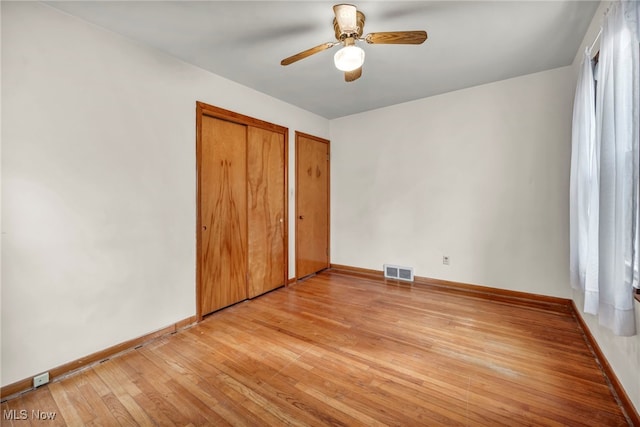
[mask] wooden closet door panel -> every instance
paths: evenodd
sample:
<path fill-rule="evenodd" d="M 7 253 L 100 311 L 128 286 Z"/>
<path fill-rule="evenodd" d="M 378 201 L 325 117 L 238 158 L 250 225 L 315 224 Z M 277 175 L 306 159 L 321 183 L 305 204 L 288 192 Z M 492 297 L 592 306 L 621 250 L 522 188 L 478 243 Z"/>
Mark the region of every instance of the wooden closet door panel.
<path fill-rule="evenodd" d="M 246 147 L 247 127 L 207 116 L 202 117 L 202 146 L 200 174 L 201 192 L 201 223 L 202 301 L 202 315 L 246 299 L 247 245 L 247 198 L 246 175 Z"/>
<path fill-rule="evenodd" d="M 248 203 L 248 294 L 251 298 L 276 288 L 285 284 L 285 196 L 285 158 L 284 135 L 272 131 L 249 126 L 248 130 L 247 159 Z"/>
<path fill-rule="evenodd" d="M 329 267 L 329 141 L 297 132 L 296 138 L 296 277 L 301 278 Z"/>

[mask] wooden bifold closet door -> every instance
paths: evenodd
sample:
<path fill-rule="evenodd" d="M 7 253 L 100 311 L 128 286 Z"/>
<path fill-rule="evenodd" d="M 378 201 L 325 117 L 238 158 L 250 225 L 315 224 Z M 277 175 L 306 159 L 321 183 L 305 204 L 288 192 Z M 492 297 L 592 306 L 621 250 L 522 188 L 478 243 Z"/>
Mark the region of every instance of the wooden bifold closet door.
<path fill-rule="evenodd" d="M 286 153 L 287 129 L 282 127 L 204 104 L 197 103 L 198 228 L 197 281 L 197 304 L 199 317 L 246 299 L 255 297 L 285 284 L 287 267 L 286 171 Z"/>

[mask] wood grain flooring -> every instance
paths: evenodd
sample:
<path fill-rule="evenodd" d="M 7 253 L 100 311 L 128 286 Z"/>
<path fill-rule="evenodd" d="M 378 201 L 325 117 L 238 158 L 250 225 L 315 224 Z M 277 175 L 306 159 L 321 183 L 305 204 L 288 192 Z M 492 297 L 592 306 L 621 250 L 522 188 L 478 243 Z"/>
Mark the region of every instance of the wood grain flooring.
<path fill-rule="evenodd" d="M 519 305 L 449 292 L 444 288 L 393 282 L 330 271 L 214 313 L 198 324 L 3 403 L 3 425 L 41 425 L 31 412 L 56 413 L 55 419 L 46 421 L 46 425 L 166 425 L 193 426 L 197 425 L 394 426 L 624 426 L 628 424 L 568 307 L 555 304 Z M 26 421 L 7 420 L 7 414 L 21 415 L 21 411 L 28 414 Z"/>

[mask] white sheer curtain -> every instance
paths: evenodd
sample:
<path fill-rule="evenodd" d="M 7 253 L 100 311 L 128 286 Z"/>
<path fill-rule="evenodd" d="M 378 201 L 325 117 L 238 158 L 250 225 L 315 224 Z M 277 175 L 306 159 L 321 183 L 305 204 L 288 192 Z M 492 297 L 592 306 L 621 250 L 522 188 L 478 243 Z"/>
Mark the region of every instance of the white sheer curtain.
<path fill-rule="evenodd" d="M 639 222 L 638 202 L 639 122 L 639 33 L 638 22 L 640 2 L 619 0 L 612 3 L 603 21 L 595 97 L 595 127 L 591 127 L 589 97 L 593 95 L 588 87 L 590 60 L 585 58 L 577 90 L 573 124 L 571 194 L 571 264 L 572 286 L 585 291 L 585 312 L 599 315 L 600 324 L 610 329 L 617 335 L 629 336 L 636 334 L 632 287 L 638 287 L 639 244 L 638 240 Z M 595 144 L 591 146 L 591 130 L 595 130 Z"/>
<path fill-rule="evenodd" d="M 572 135 L 571 181 L 570 186 L 570 266 L 572 287 L 585 292 L 585 312 L 593 314 L 597 313 L 598 301 L 598 261 L 599 177 L 598 173 L 599 155 L 596 143 L 595 99 L 595 85 L 590 48 L 586 48 L 579 76 L 574 103 Z"/>

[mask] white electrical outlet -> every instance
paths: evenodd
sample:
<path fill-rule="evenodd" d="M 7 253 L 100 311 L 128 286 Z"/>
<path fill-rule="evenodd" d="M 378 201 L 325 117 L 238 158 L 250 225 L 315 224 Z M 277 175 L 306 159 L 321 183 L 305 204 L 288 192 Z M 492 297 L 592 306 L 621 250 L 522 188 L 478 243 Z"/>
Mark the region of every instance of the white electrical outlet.
<path fill-rule="evenodd" d="M 443 265 L 450 265 L 450 257 L 448 256 L 443 256 L 443 257 L 442 261 Z"/>
<path fill-rule="evenodd" d="M 45 372 L 45 373 L 33 377 L 33 384 L 34 388 L 36 388 L 43 385 L 48 383 L 49 381 L 49 372 Z"/>

